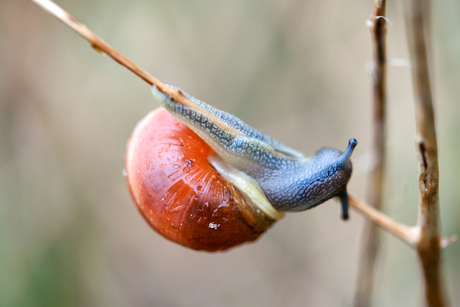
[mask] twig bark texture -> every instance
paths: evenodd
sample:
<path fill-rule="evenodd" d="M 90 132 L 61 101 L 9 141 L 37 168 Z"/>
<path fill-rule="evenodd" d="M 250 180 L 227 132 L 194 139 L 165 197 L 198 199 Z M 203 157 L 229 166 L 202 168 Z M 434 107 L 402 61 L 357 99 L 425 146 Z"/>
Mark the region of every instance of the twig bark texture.
<path fill-rule="evenodd" d="M 419 227 L 419 239 L 416 246 L 424 277 L 425 297 L 427 306 L 446 306 L 446 297 L 442 279 L 442 237 L 440 233 L 439 220 L 439 176 L 437 146 L 433 105 L 429 71 L 427 45 L 429 41 L 427 37 L 428 30 L 427 26 L 429 15 L 429 4 L 427 0 L 412 0 L 409 12 L 410 27 L 412 32 L 412 55 L 414 68 L 413 74 L 415 94 L 416 136 L 416 146 L 418 165 L 419 202 L 419 213 L 417 226 Z"/>
<path fill-rule="evenodd" d="M 368 190 L 367 198 L 369 205 L 381 211 L 383 200 L 384 190 L 386 150 L 386 96 L 387 91 L 386 86 L 387 64 L 386 37 L 388 26 L 388 22 L 386 16 L 386 0 L 375 0 L 373 12 L 367 23 L 370 29 L 372 37 L 373 53 L 372 78 L 373 84 L 373 125 L 372 168 L 369 173 Z M 375 223 L 367 219 L 364 229 L 362 243 L 360 264 L 358 274 L 357 286 L 354 305 L 358 307 L 369 306 L 371 302 L 374 277 L 374 271 L 380 240 L 380 234 Z"/>

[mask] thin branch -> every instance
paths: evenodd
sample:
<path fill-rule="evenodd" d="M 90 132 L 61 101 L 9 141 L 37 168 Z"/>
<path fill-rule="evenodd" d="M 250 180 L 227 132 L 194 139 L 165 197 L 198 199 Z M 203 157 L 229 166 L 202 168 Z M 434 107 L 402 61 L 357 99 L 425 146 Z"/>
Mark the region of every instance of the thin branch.
<path fill-rule="evenodd" d="M 410 23 L 412 34 L 411 44 L 414 67 L 413 73 L 415 94 L 416 132 L 416 145 L 418 164 L 419 188 L 419 213 L 417 225 L 420 229 L 420 238 L 416 246 L 424 277 L 425 294 L 426 304 L 430 306 L 447 306 L 446 290 L 443 284 L 442 271 L 442 239 L 439 226 L 439 176 L 436 133 L 429 70 L 427 46 L 428 37 L 427 33 L 428 29 L 426 25 L 429 20 L 429 3 L 425 0 L 413 0 L 410 9 Z"/>
<path fill-rule="evenodd" d="M 92 46 L 96 51 L 105 53 L 123 66 L 127 68 L 151 85 L 155 85 L 164 93 L 171 96 L 178 101 L 183 101 L 185 98 L 181 93 L 170 88 L 133 63 L 98 37 L 90 30 L 65 11 L 50 0 L 31 0 L 38 4 L 52 15 L 74 30 L 84 38 L 90 42 Z M 386 215 L 367 205 L 355 197 L 350 196 L 350 205 L 375 222 L 376 224 L 392 233 L 403 241 L 412 246 L 413 244 L 413 234 L 410 228 L 394 221 Z"/>
<path fill-rule="evenodd" d="M 176 101 L 188 105 L 191 103 L 181 92 L 171 88 L 166 85 L 132 62 L 112 47 L 106 43 L 83 24 L 78 21 L 72 16 L 55 3 L 49 0 L 32 0 L 60 21 L 71 28 L 85 39 L 90 42 L 93 49 L 100 53 L 104 54 L 104 53 L 120 64 L 128 69 L 146 82 L 151 85 L 155 85 L 160 91 L 169 96 Z"/>
<path fill-rule="evenodd" d="M 374 5 L 373 12 L 367 23 L 370 29 L 372 37 L 373 53 L 372 77 L 373 85 L 373 143 L 372 154 L 375 165 L 369 174 L 368 199 L 369 205 L 380 210 L 382 207 L 384 188 L 386 160 L 386 101 L 387 97 L 386 92 L 387 57 L 386 46 L 386 37 L 388 26 L 388 21 L 386 17 L 386 0 L 375 0 Z M 368 219 L 365 224 L 362 241 L 360 265 L 359 267 L 355 297 L 354 306 L 369 306 L 371 301 L 374 277 L 374 269 L 380 241 L 380 234 L 375 223 Z"/>
<path fill-rule="evenodd" d="M 349 200 L 350 205 L 359 212 L 372 221 L 378 226 L 392 234 L 399 239 L 410 246 L 415 247 L 418 240 L 418 232 L 416 227 L 409 227 L 396 221 L 392 219 L 388 216 L 373 207 L 366 204 L 362 201 L 355 197 L 350 194 Z"/>

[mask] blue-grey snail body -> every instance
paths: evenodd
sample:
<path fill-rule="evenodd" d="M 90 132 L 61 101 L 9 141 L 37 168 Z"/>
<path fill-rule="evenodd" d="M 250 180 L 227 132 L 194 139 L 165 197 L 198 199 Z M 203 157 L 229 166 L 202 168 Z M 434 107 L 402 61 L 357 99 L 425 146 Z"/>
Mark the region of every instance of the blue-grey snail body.
<path fill-rule="evenodd" d="M 323 148 L 311 157 L 307 157 L 246 124 L 235 116 L 216 109 L 172 86 L 186 98 L 187 103 L 179 103 L 153 86 L 152 93 L 163 107 L 152 112 L 137 125 L 127 146 L 126 165 L 128 185 L 136 205 L 149 224 L 166 238 L 193 249 L 213 251 L 226 249 L 257 238 L 287 211 L 303 211 L 316 206 L 333 197 L 339 197 L 342 203 L 342 218 L 348 219 L 348 197 L 346 187 L 352 171 L 350 157 L 358 141 L 351 139 L 344 153 L 332 148 Z"/>

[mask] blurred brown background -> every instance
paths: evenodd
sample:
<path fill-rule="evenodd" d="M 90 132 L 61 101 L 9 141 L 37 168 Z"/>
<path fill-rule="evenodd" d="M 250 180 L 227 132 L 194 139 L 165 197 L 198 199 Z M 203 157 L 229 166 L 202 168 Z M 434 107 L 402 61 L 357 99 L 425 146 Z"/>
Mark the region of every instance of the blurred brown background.
<path fill-rule="evenodd" d="M 351 306 L 354 293 L 363 218 L 352 210 L 349 222 L 341 222 L 339 203 L 334 200 L 310 211 L 288 215 L 257 242 L 218 254 L 191 251 L 169 242 L 150 230 L 133 205 L 122 174 L 125 144 L 135 124 L 157 104 L 145 83 L 117 64 L 93 51 L 83 39 L 28 0 L 0 0 L 0 306 Z M 315 1 L 285 0 L 226 1 L 184 0 L 158 1 L 61 0 L 57 2 L 113 46 L 164 82 L 178 86 L 200 99 L 238 116 L 248 123 L 285 143 L 310 155 L 322 146 L 331 146 L 344 150 L 350 137 L 358 138 L 359 144 L 353 158 L 355 170 L 349 190 L 360 196 L 365 196 L 371 127 L 370 75 L 365 66 L 371 56 L 370 35 L 365 23 L 372 10 L 372 1 Z M 460 120 L 460 37 L 459 0 L 433 1 L 434 75 L 441 176 L 441 214 L 443 233 L 460 235 Z M 413 226 L 417 215 L 417 188 L 412 84 L 409 68 L 393 66 L 389 68 L 389 164 L 385 211 L 398 220 Z M 414 253 L 400 241 L 385 233 L 378 261 L 374 306 L 420 306 L 420 276 Z M 389 58 L 408 59 L 408 52 L 403 7 L 390 2 L 387 13 L 392 23 L 389 33 Z M 460 306 L 460 246 L 458 242 L 445 250 L 445 274 L 452 306 Z"/>

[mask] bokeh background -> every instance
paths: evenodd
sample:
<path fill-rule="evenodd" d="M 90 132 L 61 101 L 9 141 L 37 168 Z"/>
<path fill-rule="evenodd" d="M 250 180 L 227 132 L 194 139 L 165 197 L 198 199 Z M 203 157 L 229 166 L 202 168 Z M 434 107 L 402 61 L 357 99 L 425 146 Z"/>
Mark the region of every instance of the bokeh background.
<path fill-rule="evenodd" d="M 111 60 L 93 51 L 87 42 L 28 0 L 0 0 L 0 306 L 350 306 L 353 300 L 359 256 L 363 218 L 352 210 L 349 222 L 340 221 L 339 202 L 331 201 L 310 211 L 288 215 L 258 241 L 223 253 L 211 254 L 189 250 L 165 240 L 150 229 L 138 213 L 131 199 L 122 174 L 126 141 L 137 122 L 157 105 L 145 83 Z M 350 137 L 358 138 L 359 144 L 353 157 L 355 171 L 348 189 L 363 198 L 366 187 L 366 170 L 370 167 L 371 103 L 369 61 L 371 57 L 370 33 L 365 23 L 372 10 L 372 1 L 236 0 L 232 1 L 181 0 L 159 1 L 61 0 L 57 2 L 121 52 L 164 82 L 178 86 L 200 99 L 238 116 L 248 123 L 287 144 L 310 155 L 325 145 L 344 149 Z M 440 158 L 441 184 L 440 191 L 442 230 L 447 235 L 460 233 L 460 105 L 458 101 L 460 94 L 460 1 L 433 1 L 433 75 Z M 385 211 L 398 220 L 413 226 L 417 215 L 417 183 L 414 131 L 413 98 L 410 67 L 389 66 L 389 155 Z M 420 274 L 414 253 L 400 241 L 384 232 L 375 283 L 374 306 L 417 306 L 421 304 Z M 388 38 L 389 57 L 393 63 L 407 63 L 408 51 L 403 5 L 390 1 L 387 14 L 392 23 Z M 460 306 L 460 246 L 458 242 L 444 251 L 445 277 L 452 306 Z"/>

